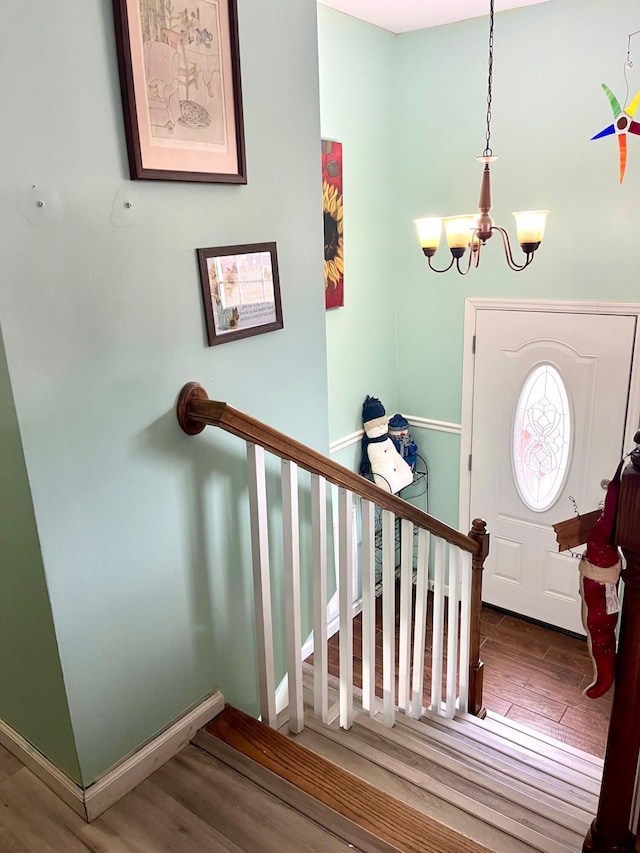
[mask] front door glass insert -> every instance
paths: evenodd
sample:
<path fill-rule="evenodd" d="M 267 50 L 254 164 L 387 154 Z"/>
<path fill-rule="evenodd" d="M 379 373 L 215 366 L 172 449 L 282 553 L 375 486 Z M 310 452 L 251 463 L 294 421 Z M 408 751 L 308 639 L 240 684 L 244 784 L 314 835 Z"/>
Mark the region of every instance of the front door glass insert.
<path fill-rule="evenodd" d="M 558 370 L 552 364 L 544 363 L 536 366 L 526 378 L 519 396 L 514 419 L 512 449 L 512 464 L 516 486 L 522 500 L 533 511 L 542 512 L 550 508 L 558 498 L 567 476 L 572 439 L 572 428 L 569 399 L 566 387 Z"/>

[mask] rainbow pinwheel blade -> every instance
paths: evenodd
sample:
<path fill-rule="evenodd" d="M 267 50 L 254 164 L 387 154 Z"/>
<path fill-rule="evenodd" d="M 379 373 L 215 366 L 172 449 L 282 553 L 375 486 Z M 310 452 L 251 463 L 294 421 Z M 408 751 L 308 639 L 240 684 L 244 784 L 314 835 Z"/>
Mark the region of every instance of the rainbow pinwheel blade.
<path fill-rule="evenodd" d="M 601 86 L 607 95 L 609 101 L 614 115 L 614 117 L 618 117 L 622 111 L 620 104 L 617 99 L 613 93 L 604 82 Z"/>
<path fill-rule="evenodd" d="M 619 142 L 620 166 L 619 178 L 619 182 L 622 183 L 623 181 L 626 167 L 627 155 L 627 139 L 626 134 L 619 134 L 618 138 Z"/>
<path fill-rule="evenodd" d="M 590 142 L 591 141 L 614 134 L 615 132 L 615 128 L 613 124 L 612 124 L 591 138 Z"/>
<path fill-rule="evenodd" d="M 638 91 L 626 110 L 627 114 L 631 117 L 633 117 L 637 108 L 640 103 L 640 91 Z"/>

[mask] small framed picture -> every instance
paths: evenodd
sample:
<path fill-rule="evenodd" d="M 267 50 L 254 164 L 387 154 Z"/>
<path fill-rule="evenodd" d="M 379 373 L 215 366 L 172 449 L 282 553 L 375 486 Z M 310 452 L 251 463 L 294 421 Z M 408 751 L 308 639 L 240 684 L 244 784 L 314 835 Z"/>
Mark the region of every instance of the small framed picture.
<path fill-rule="evenodd" d="M 272 242 L 212 248 L 199 248 L 197 252 L 209 347 L 220 344 L 283 328 L 283 323 L 276 244 Z"/>
<path fill-rule="evenodd" d="M 116 39 L 130 172 L 131 178 L 246 184 L 245 152 L 236 0 L 187 0 L 180 6 L 156 0 L 113 0 Z"/>

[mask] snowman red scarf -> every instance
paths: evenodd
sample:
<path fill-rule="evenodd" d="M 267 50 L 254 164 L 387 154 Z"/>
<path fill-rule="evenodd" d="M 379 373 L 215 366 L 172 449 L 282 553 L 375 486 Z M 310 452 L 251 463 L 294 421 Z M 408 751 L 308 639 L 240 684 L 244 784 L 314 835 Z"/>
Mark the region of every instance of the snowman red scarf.
<path fill-rule="evenodd" d="M 615 631 L 620 607 L 617 594 L 617 588 L 621 570 L 620 556 L 614 541 L 621 472 L 623 465 L 622 460 L 608 486 L 602 514 L 587 538 L 586 549 L 579 564 L 582 605 L 582 620 L 587 636 L 588 649 L 592 660 L 594 673 L 593 682 L 582 692 L 590 698 L 598 698 L 608 691 L 613 684 L 615 673 L 616 640 Z"/>

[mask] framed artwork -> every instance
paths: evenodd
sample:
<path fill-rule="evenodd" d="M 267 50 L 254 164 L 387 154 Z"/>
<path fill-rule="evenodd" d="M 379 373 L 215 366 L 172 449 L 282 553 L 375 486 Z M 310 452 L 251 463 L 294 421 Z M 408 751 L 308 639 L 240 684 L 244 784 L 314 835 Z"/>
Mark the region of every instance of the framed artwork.
<path fill-rule="evenodd" d="M 342 144 L 338 142 L 322 140 L 322 176 L 323 196 L 325 307 L 327 309 L 344 306 L 344 264 L 343 243 Z"/>
<path fill-rule="evenodd" d="M 113 0 L 116 38 L 125 126 L 131 178 L 246 184 L 246 172 L 236 0 L 186 0 L 179 6 L 165 0 Z"/>
<path fill-rule="evenodd" d="M 283 328 L 283 324 L 277 256 L 275 242 L 244 245 L 197 249 L 209 347 L 220 344 Z"/>

